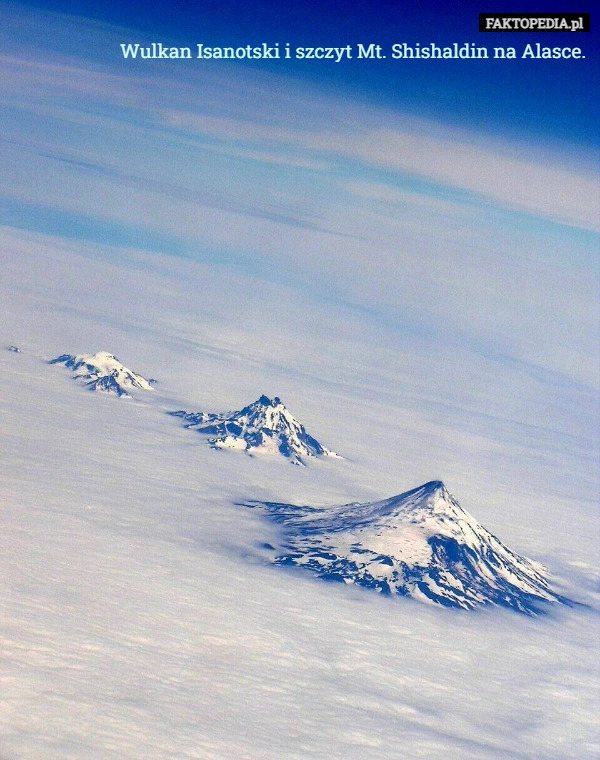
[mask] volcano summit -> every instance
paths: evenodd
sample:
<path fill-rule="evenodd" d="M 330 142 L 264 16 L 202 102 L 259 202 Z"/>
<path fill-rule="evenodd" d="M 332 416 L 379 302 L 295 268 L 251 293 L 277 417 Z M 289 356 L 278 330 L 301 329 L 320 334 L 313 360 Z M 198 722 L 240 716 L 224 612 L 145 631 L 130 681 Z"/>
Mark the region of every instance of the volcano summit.
<path fill-rule="evenodd" d="M 540 613 L 547 602 L 569 602 L 550 589 L 543 566 L 512 551 L 477 522 L 449 493 L 441 481 L 432 481 L 405 493 L 380 501 L 323 508 L 266 502 L 249 502 L 245 506 L 262 508 L 270 518 L 282 526 L 282 544 L 276 551 L 275 564 L 302 567 L 325 579 L 357 584 L 388 594 L 393 593 L 444 606 L 471 609 L 486 605 L 506 606 L 530 615 Z"/>

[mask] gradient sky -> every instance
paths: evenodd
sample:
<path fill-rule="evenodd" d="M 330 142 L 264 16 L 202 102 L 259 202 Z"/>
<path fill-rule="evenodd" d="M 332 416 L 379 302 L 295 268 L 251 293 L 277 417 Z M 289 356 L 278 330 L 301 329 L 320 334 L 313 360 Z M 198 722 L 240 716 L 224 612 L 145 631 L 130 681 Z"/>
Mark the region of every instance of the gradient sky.
<path fill-rule="evenodd" d="M 431 4 L 408 13 L 380 4 L 377 13 L 358 3 L 342 10 L 335 4 L 285 10 L 268 3 L 254 6 L 224 2 L 181 6 L 145 5 L 63 4 L 66 15 L 35 5 L 3 4 L 1 96 L 6 110 L 0 150 L 3 172 L 0 199 L 6 225 L 46 235 L 183 256 L 288 286 L 324 307 L 351 307 L 372 324 L 448 345 L 467 346 L 474 354 L 563 374 L 575 383 L 595 384 L 598 376 L 598 263 L 599 199 L 597 98 L 591 97 L 591 84 L 598 73 L 597 35 L 481 35 L 476 31 L 478 7 L 461 5 L 460 13 Z M 257 43 L 265 39 L 301 45 L 392 41 L 524 45 L 528 42 L 583 46 L 587 57 L 580 61 L 394 61 L 309 62 L 124 61 L 119 43 L 161 41 L 180 45 Z"/>
<path fill-rule="evenodd" d="M 597 143 L 600 133 L 600 106 L 594 94 L 600 85 L 600 46 L 592 17 L 592 33 L 579 35 L 551 34 L 479 34 L 478 17 L 479 12 L 591 12 L 592 2 L 535 1 L 483 3 L 472 0 L 455 5 L 431 0 L 412 4 L 384 0 L 352 2 L 333 0 L 297 4 L 268 0 L 250 3 L 241 0 L 165 3 L 158 0 L 109 4 L 93 0 L 61 0 L 55 3 L 33 2 L 30 6 L 58 10 L 138 30 L 140 40 L 159 40 L 176 44 L 239 45 L 278 41 L 296 46 L 324 45 L 335 46 L 374 42 L 388 47 L 395 42 L 449 44 L 453 42 L 523 47 L 528 41 L 550 46 L 584 46 L 585 63 L 569 61 L 480 61 L 475 65 L 468 61 L 418 63 L 387 60 L 356 65 L 356 61 L 316 65 L 309 61 L 286 62 L 286 72 L 309 82 L 360 95 L 378 103 L 386 103 L 415 114 L 489 130 L 551 138 L 589 146 Z M 274 70 L 270 62 L 252 62 L 251 68 Z"/>

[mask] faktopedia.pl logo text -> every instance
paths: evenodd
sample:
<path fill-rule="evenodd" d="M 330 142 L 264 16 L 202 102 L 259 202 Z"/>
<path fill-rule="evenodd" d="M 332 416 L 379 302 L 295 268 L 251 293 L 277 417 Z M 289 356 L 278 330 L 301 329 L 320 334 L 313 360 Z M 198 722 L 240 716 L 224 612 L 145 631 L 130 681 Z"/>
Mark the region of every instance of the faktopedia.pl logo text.
<path fill-rule="evenodd" d="M 479 13 L 479 32 L 590 32 L 590 13 L 499 13 L 495 14 L 487 13 Z"/>

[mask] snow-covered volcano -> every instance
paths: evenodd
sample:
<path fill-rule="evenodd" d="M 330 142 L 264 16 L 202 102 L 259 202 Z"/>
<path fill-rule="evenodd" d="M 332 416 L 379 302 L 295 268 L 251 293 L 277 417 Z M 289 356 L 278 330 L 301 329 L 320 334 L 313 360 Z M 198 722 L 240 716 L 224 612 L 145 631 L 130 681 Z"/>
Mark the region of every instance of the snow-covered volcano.
<path fill-rule="evenodd" d="M 549 589 L 544 566 L 512 551 L 484 528 L 449 494 L 442 482 L 434 481 L 407 492 L 381 501 L 322 508 L 265 502 L 252 502 L 245 505 L 264 508 L 272 519 L 283 525 L 283 541 L 274 560 L 276 564 L 303 567 L 326 579 L 358 584 L 386 593 L 396 593 L 427 602 L 468 609 L 490 604 L 510 607 L 528 614 L 540 612 L 544 602 L 569 602 Z"/>
<path fill-rule="evenodd" d="M 209 436 L 208 442 L 214 448 L 244 450 L 251 453 L 263 452 L 280 454 L 289 459 L 293 464 L 304 465 L 304 459 L 319 456 L 339 456 L 323 447 L 316 439 L 309 435 L 303 425 L 294 418 L 277 396 L 271 399 L 264 395 L 241 410 L 223 414 L 199 412 L 191 413 L 182 410 L 168 413 L 186 420 L 186 427 Z"/>
<path fill-rule="evenodd" d="M 86 386 L 92 390 L 114 394 L 120 397 L 129 397 L 128 391 L 133 389 L 152 390 L 151 382 L 140 375 L 135 373 L 126 367 L 113 355 L 104 351 L 100 351 L 94 354 L 84 354 L 74 355 L 64 354 L 50 361 L 50 364 L 63 364 L 68 368 L 72 369 L 75 377 L 81 379 Z"/>

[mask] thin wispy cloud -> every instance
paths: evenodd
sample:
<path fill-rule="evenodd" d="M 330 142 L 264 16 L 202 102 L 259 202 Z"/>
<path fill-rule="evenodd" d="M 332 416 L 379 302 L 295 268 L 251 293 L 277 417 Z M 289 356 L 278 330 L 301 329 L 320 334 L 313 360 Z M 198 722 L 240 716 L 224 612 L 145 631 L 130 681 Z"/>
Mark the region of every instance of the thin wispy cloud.
<path fill-rule="evenodd" d="M 283 76 L 228 66 L 226 70 L 141 65 L 123 72 L 123 62 L 106 52 L 124 36 L 119 31 L 82 21 L 79 42 L 76 37 L 78 25 L 50 13 L 42 42 L 50 47 L 42 60 L 12 46 L 0 62 L 4 72 L 0 88 L 9 107 L 0 148 L 3 176 L 0 194 L 11 216 L 22 224 L 30 204 L 29 226 L 43 232 L 50 212 L 83 237 L 111 229 L 116 238 L 164 241 L 166 251 L 247 268 L 364 311 L 365 317 L 408 329 L 420 329 L 443 340 L 467 341 L 478 350 L 536 363 L 587 381 L 593 376 L 596 275 L 589 257 L 600 218 L 597 212 L 600 183 L 575 149 L 539 146 L 416 118 L 392 109 L 324 93 Z M 52 53 L 52 29 L 71 55 Z M 82 53 L 93 32 L 97 44 Z"/>
<path fill-rule="evenodd" d="M 488 147 L 481 135 L 457 134 L 453 139 L 441 138 L 427 133 L 433 125 L 423 124 L 425 134 L 398 128 L 374 126 L 375 121 L 389 120 L 389 114 L 371 115 L 363 120 L 356 118 L 350 131 L 347 126 L 340 130 L 338 122 L 329 132 L 297 129 L 293 131 L 233 118 L 219 118 L 171 112 L 165 115 L 166 124 L 210 138 L 252 144 L 261 143 L 287 145 L 289 149 L 303 149 L 313 155 L 322 154 L 356 162 L 362 167 L 375 167 L 386 171 L 414 176 L 430 182 L 473 193 L 489 202 L 563 223 L 600 231 L 600 181 L 594 172 L 577 172 L 553 165 L 551 154 L 545 156 L 538 150 L 538 162 L 528 159 L 529 147 L 525 144 L 510 155 L 498 149 L 496 139 Z"/>
<path fill-rule="evenodd" d="M 130 75 L 110 71 L 105 62 L 78 59 L 41 62 L 12 54 L 0 57 L 0 66 L 4 71 L 0 92 L 23 109 L 45 112 L 51 102 L 57 115 L 86 97 L 89 105 L 110 105 L 115 109 L 127 109 L 119 118 L 130 119 L 129 109 L 137 108 L 140 128 L 173 129 L 172 140 L 191 135 L 218 142 L 228 150 L 269 163 L 326 170 L 331 160 L 356 162 L 358 168 L 370 168 L 417 177 L 432 183 L 473 193 L 488 202 L 555 221 L 596 231 L 600 230 L 600 181 L 592 167 L 599 156 L 588 156 L 593 170 L 582 170 L 582 157 L 569 169 L 567 157 L 554 151 L 512 141 L 508 148 L 495 136 L 455 129 L 441 135 L 441 125 L 392 113 L 387 109 L 349 104 L 296 89 L 279 96 L 273 85 L 281 80 L 281 75 L 256 74 L 249 93 L 247 74 L 228 73 L 228 113 L 217 115 L 204 111 L 203 103 L 193 111 L 187 111 L 189 70 L 184 78 L 154 69 L 132 71 Z M 210 108 L 224 88 L 222 73 L 197 73 Z M 165 109 L 156 91 L 167 92 L 169 102 L 185 106 Z M 286 123 L 272 116 L 283 111 L 290 116 Z M 275 103 L 265 109 L 255 106 L 274 99 Z M 310 120 L 299 116 L 309 110 Z"/>

